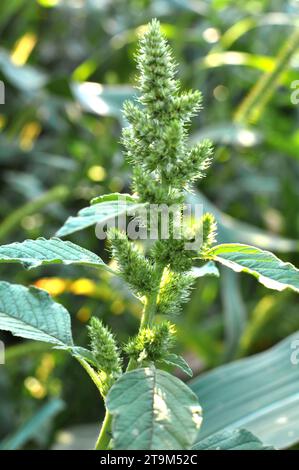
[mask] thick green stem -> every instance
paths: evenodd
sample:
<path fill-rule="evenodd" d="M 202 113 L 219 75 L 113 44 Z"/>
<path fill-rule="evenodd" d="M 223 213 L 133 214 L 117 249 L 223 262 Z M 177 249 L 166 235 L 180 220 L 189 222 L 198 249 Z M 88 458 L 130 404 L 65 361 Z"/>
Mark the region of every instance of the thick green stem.
<path fill-rule="evenodd" d="M 111 434 L 112 416 L 109 412 L 110 411 L 106 410 L 106 414 L 103 422 L 99 436 L 96 443 L 95 450 L 106 450 L 108 449 L 111 438 Z"/>

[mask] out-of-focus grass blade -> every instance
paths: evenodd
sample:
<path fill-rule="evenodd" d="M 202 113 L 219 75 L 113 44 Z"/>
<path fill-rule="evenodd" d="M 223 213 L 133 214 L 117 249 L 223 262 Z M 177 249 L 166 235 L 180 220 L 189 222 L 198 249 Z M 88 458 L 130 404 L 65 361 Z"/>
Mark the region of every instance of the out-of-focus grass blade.
<path fill-rule="evenodd" d="M 64 404 L 62 400 L 58 399 L 54 399 L 49 402 L 42 407 L 38 412 L 13 435 L 7 438 L 0 443 L 0 450 L 16 450 L 22 448 L 29 440 L 33 438 L 40 433 L 42 428 L 60 412 L 64 408 Z"/>
<path fill-rule="evenodd" d="M 272 26 L 295 26 L 298 22 L 298 17 L 294 14 L 290 14 L 279 12 L 275 12 L 271 13 L 265 14 L 258 16 L 250 16 L 242 19 L 238 21 L 229 28 L 225 32 L 221 37 L 218 44 L 213 48 L 213 52 L 218 51 L 220 47 L 224 49 L 228 49 L 241 37 L 251 30 L 257 27 Z"/>
<path fill-rule="evenodd" d="M 246 324 L 246 309 L 242 297 L 239 281 L 239 277 L 229 269 L 225 268 L 221 270 L 221 277 L 220 275 L 222 297 L 223 301 L 226 336 L 227 341 L 226 346 L 225 359 L 233 358 L 238 349 L 239 342 Z"/>
<path fill-rule="evenodd" d="M 298 50 L 299 44 L 299 30 L 297 27 L 294 32 L 287 39 L 279 51 L 276 59 L 274 63 L 274 67 L 262 75 L 236 110 L 234 117 L 235 122 L 242 123 L 256 122 L 261 116 L 264 108 L 271 98 L 276 89 L 281 82 L 282 77 L 289 65 L 290 60 L 294 53 Z"/>

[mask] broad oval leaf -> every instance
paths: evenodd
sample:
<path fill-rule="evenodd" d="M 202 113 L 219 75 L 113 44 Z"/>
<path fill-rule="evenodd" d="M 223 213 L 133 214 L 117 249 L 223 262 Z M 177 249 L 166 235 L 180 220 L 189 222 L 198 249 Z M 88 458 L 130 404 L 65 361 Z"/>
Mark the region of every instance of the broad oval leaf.
<path fill-rule="evenodd" d="M 204 411 L 204 418 L 203 425 L 198 436 L 198 442 L 223 431 L 241 428 L 245 428 L 254 434 L 264 443 L 279 449 L 288 447 L 299 441 L 299 331 L 267 351 L 248 358 L 242 359 L 217 368 L 202 375 L 190 382 L 190 386 L 199 397 Z"/>
<path fill-rule="evenodd" d="M 20 243 L 18 242 L 0 246 L 0 263 L 21 263 L 25 268 L 30 269 L 49 264 L 82 265 L 94 267 L 101 267 L 110 271 L 110 268 L 95 254 L 71 242 L 61 240 L 58 238 L 45 239 L 43 238 L 39 238 L 35 240 L 26 240 Z"/>
<path fill-rule="evenodd" d="M 104 225 L 106 223 L 110 220 L 133 212 L 144 205 L 135 202 L 137 201 L 129 197 L 121 195 L 121 197 L 117 194 L 116 199 L 112 193 L 112 195 L 102 196 L 92 201 L 92 206 L 84 208 L 80 210 L 77 216 L 69 217 L 64 224 L 55 235 L 60 236 L 65 236 L 84 229 L 93 225 L 98 224 Z M 97 199 L 101 202 L 96 203 Z"/>
<path fill-rule="evenodd" d="M 214 247 L 208 252 L 208 257 L 220 263 L 237 272 L 245 272 L 251 274 L 257 278 L 257 280 L 268 288 L 280 291 L 289 288 L 299 293 L 299 270 L 290 263 L 284 262 L 271 253 L 252 246 L 240 244 L 222 244 Z"/>
<path fill-rule="evenodd" d="M 274 448 L 269 446 L 265 446 L 259 439 L 250 432 L 245 429 L 235 429 L 221 432 L 216 434 L 201 441 L 194 446 L 193 445 L 193 449 L 200 450 L 266 450 L 274 450 Z"/>
<path fill-rule="evenodd" d="M 11 332 L 13 335 L 29 339 L 50 343 L 62 349 L 72 349 L 73 345 L 70 317 L 68 311 L 60 304 L 54 301 L 46 291 L 33 287 L 27 288 L 21 285 L 11 284 L 4 281 L 0 283 L 0 329 Z"/>
<path fill-rule="evenodd" d="M 192 446 L 201 422 L 201 408 L 195 395 L 183 382 L 164 371 L 150 367 L 132 371 L 125 374 L 112 386 L 107 398 L 107 407 L 114 417 L 112 426 L 114 449 L 136 449 L 156 450 L 187 449 Z"/>

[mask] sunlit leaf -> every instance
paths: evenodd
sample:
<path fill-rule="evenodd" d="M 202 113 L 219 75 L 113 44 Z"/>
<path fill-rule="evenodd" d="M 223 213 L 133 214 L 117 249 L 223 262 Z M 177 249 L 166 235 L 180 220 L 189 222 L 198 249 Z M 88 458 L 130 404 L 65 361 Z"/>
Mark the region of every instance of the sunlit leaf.
<path fill-rule="evenodd" d="M 49 294 L 43 290 L 32 287 L 27 288 L 23 286 L 9 283 L 2 281 L 0 284 L 0 329 L 10 331 L 13 335 L 29 339 L 50 343 L 63 349 L 68 349 L 73 347 L 70 318 L 68 311 L 60 304 L 53 301 Z"/>
<path fill-rule="evenodd" d="M 182 370 L 183 372 L 191 377 L 193 376 L 193 371 L 183 357 L 172 353 L 170 353 L 163 358 L 163 362 L 170 365 L 174 366 Z"/>
<path fill-rule="evenodd" d="M 109 270 L 108 266 L 95 254 L 83 248 L 68 241 L 64 241 L 57 238 L 46 239 L 42 238 L 39 238 L 35 240 L 26 240 L 20 243 L 18 242 L 0 246 L 0 263 L 21 263 L 25 268 L 30 269 L 44 265 L 53 264 L 78 265 L 82 265 L 94 267 L 102 267 Z"/>
<path fill-rule="evenodd" d="M 201 409 L 194 394 L 185 384 L 175 377 L 163 371 L 152 368 L 139 369 L 126 373 L 117 381 L 108 394 L 107 405 L 113 416 L 113 422 L 112 426 L 114 449 L 143 449 L 168 450 L 173 449 L 177 450 L 190 448 L 193 443 L 201 422 Z"/>
<path fill-rule="evenodd" d="M 289 288 L 299 293 L 299 270 L 290 263 L 285 263 L 271 253 L 248 245 L 236 244 L 222 244 L 214 247 L 210 250 L 208 256 L 233 270 L 237 272 L 245 272 L 251 274 L 257 278 L 259 282 L 269 288 L 280 291 Z"/>
<path fill-rule="evenodd" d="M 84 208 L 80 210 L 77 216 L 71 217 L 68 218 L 65 223 L 56 233 L 57 236 L 65 236 L 84 229 L 93 225 L 99 224 L 102 226 L 112 219 L 116 219 L 116 218 L 126 214 L 135 213 L 133 212 L 144 205 L 138 204 L 135 199 L 127 196 L 121 197 L 117 193 L 106 196 L 101 196 L 92 200 L 92 206 Z"/>

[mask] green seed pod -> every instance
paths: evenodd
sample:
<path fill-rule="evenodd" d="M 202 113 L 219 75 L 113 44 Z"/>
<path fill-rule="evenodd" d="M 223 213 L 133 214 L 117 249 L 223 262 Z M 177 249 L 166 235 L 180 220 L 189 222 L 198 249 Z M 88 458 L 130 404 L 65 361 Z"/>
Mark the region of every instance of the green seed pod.
<path fill-rule="evenodd" d="M 113 383 L 122 372 L 120 355 L 114 337 L 107 327 L 97 317 L 93 317 L 88 328 L 91 350 L 96 361 L 99 377 L 102 384 L 102 388 L 101 393 L 105 396 Z"/>
<path fill-rule="evenodd" d="M 117 261 L 120 272 L 124 278 L 136 293 L 137 295 L 142 296 L 152 292 L 152 290 L 156 288 L 156 283 L 153 264 L 141 253 L 135 245 L 129 241 L 125 233 L 115 229 L 111 229 L 108 233 L 108 237 L 112 248 L 112 255 Z"/>

